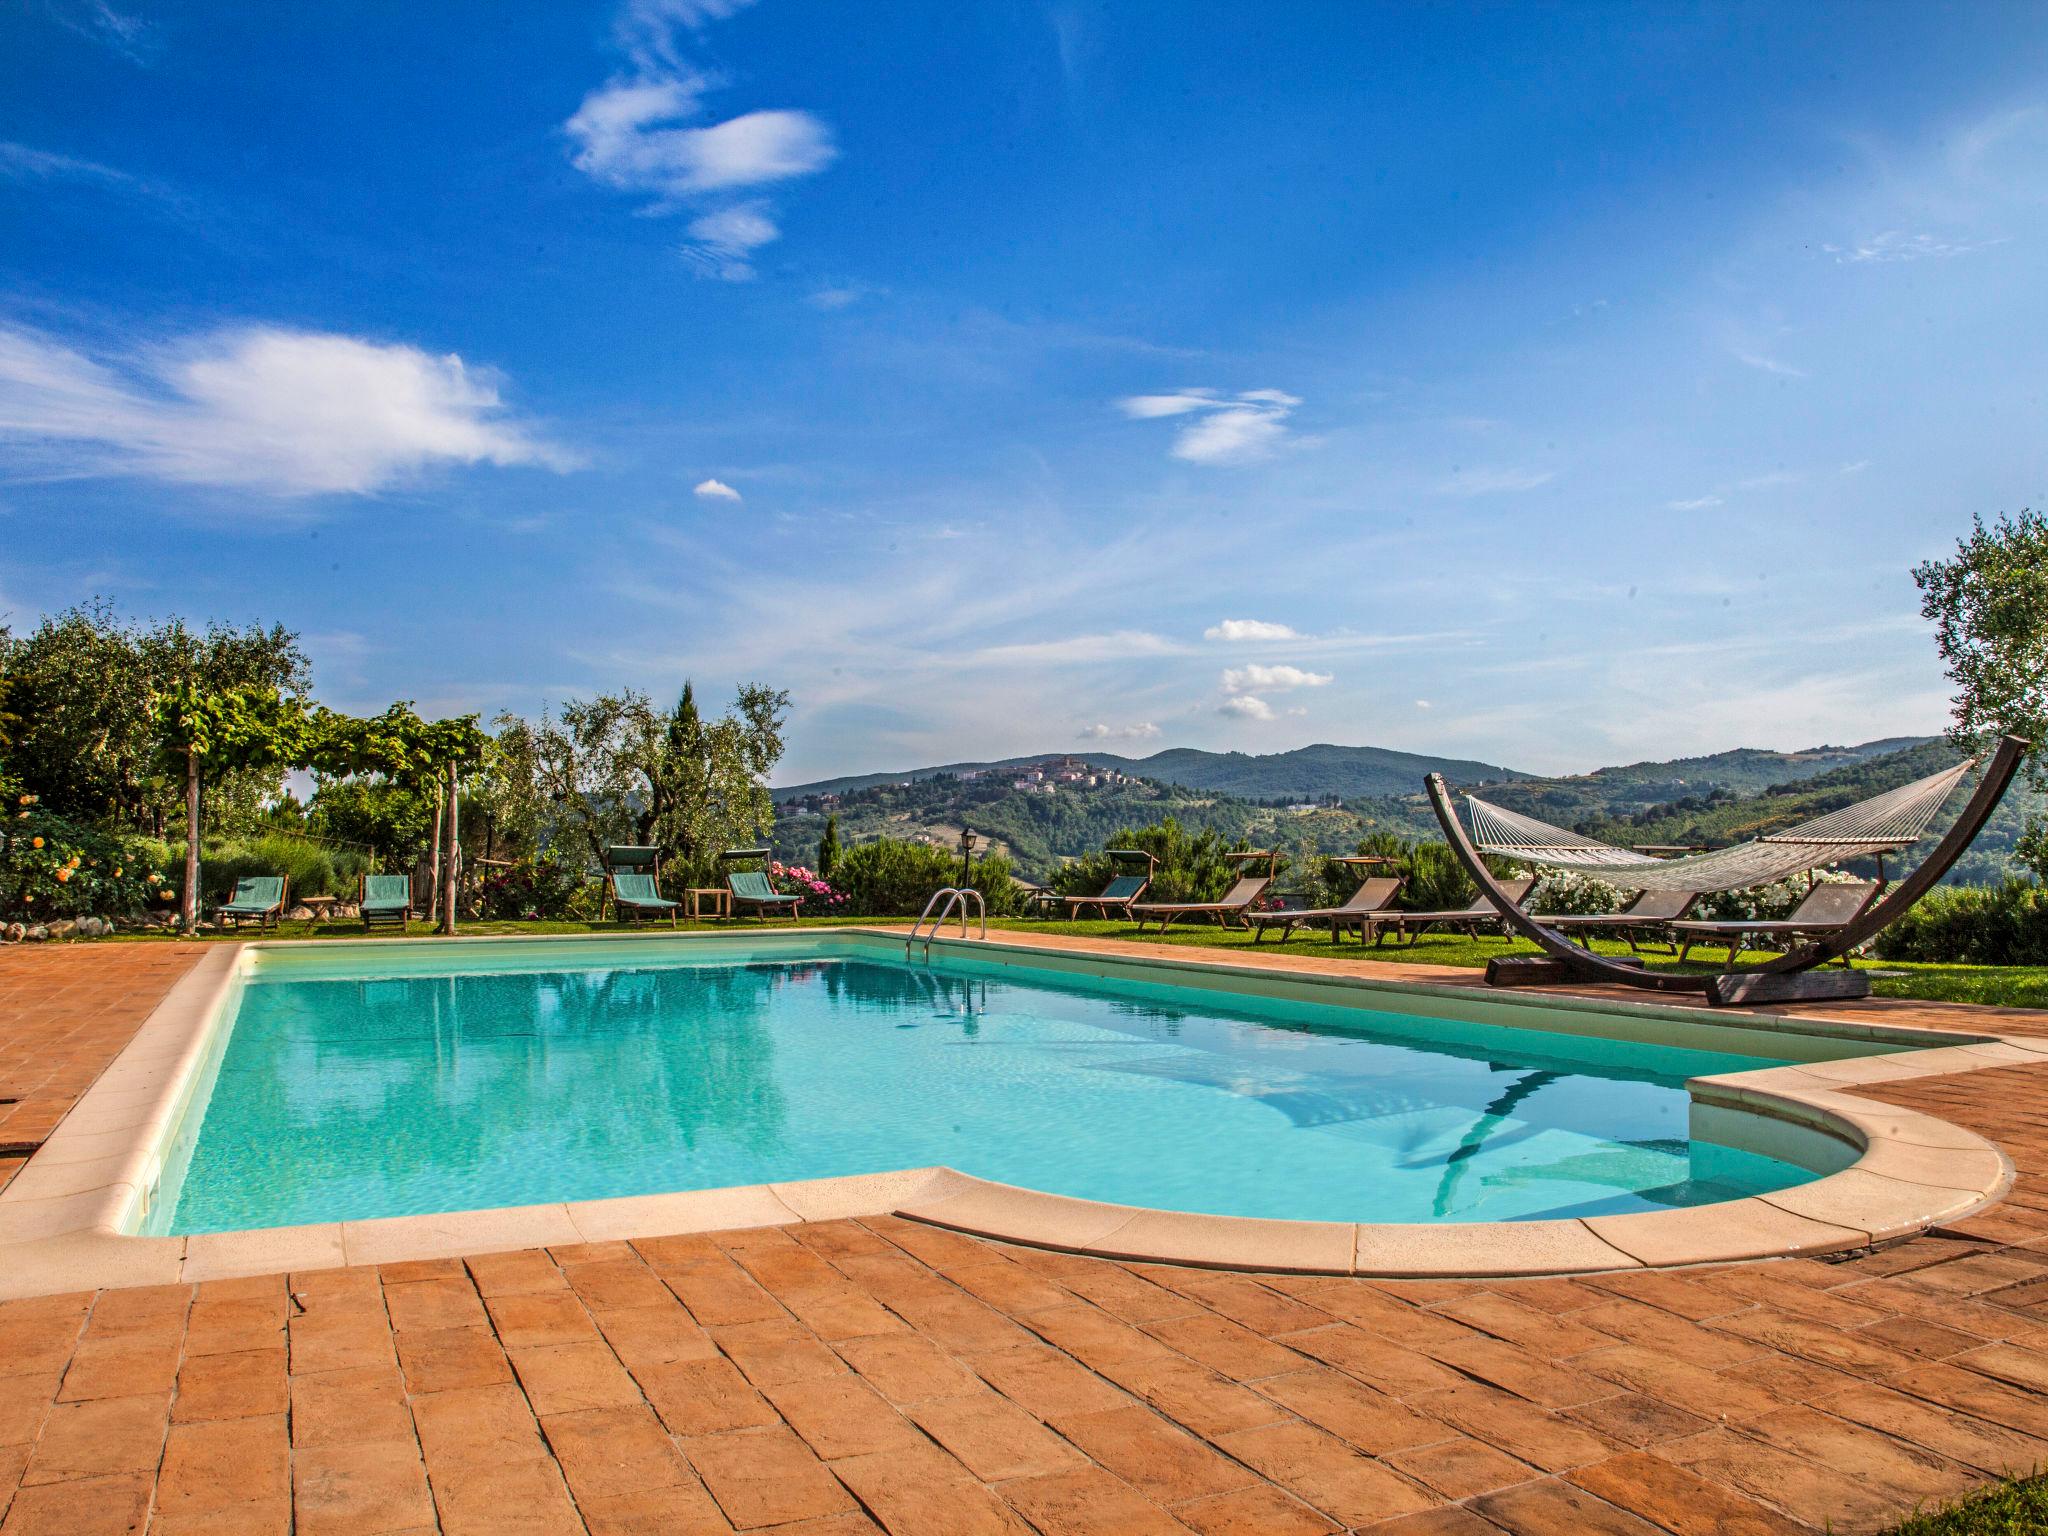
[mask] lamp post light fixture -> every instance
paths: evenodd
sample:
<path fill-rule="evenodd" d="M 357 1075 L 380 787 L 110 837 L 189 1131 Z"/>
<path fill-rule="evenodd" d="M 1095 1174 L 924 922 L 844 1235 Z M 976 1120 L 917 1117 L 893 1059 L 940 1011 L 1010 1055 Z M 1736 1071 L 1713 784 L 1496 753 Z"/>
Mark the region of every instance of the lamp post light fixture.
<path fill-rule="evenodd" d="M 963 827 L 959 842 L 959 846 L 962 862 L 960 883 L 963 887 L 971 884 L 971 859 L 979 837 L 969 828 Z"/>

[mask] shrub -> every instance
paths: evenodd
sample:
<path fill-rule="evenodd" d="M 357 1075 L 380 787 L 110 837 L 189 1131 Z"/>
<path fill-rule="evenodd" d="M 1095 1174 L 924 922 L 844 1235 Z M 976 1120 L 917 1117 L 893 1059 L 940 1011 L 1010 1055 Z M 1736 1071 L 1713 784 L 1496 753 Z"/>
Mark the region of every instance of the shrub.
<path fill-rule="evenodd" d="M 1224 856 L 1231 851 L 1242 851 L 1246 844 L 1228 845 L 1220 833 L 1210 828 L 1191 835 L 1173 817 L 1145 827 L 1120 831 L 1106 841 L 1106 848 L 1137 849 L 1151 853 L 1157 862 L 1147 900 L 1169 902 L 1218 900 L 1234 880 L 1236 869 Z M 1059 894 L 1096 894 L 1119 872 L 1105 854 L 1094 854 L 1062 866 L 1051 876 L 1050 887 Z"/>
<path fill-rule="evenodd" d="M 333 849 L 300 837 L 274 834 L 241 839 L 206 840 L 202 842 L 200 891 L 203 906 L 228 896 L 242 877 L 284 875 L 290 899 L 315 895 L 355 896 L 359 876 L 368 868 L 369 860 L 357 850 Z M 180 841 L 161 844 L 163 863 L 158 867 L 164 883 L 174 891 L 182 887 L 185 845 Z"/>
<path fill-rule="evenodd" d="M 846 897 L 845 912 L 859 916 L 901 916 L 918 914 L 935 890 L 958 883 L 959 862 L 947 851 L 925 843 L 884 838 L 843 848 L 835 866 L 835 884 Z M 970 882 L 982 893 L 990 916 L 1013 915 L 1020 905 L 1008 858 L 993 854 L 974 863 Z"/>
<path fill-rule="evenodd" d="M 1768 884 L 1729 891 L 1708 893 L 1702 897 L 1694 915 L 1703 920 L 1778 920 L 1789 916 L 1807 894 L 1809 887 L 1806 878 L 1796 876 Z M 1834 871 L 1819 871 L 1814 877 L 1815 883 L 1840 883 L 1855 880 L 1856 876 Z"/>
<path fill-rule="evenodd" d="M 124 915 L 144 909 L 155 886 L 150 846 L 144 839 L 109 833 L 77 824 L 43 809 L 38 799 L 9 784 L 5 797 L 4 823 L 0 823 L 0 915 L 25 921 L 44 921 L 62 917 Z"/>
<path fill-rule="evenodd" d="M 1936 963 L 1993 965 L 2048 965 L 2048 888 L 2014 878 L 1994 887 L 1941 887 L 1932 892 L 1876 939 L 1876 953 L 1886 959 Z"/>
<path fill-rule="evenodd" d="M 1617 911 L 1627 904 L 1628 895 L 1623 888 L 1588 875 L 1569 871 L 1545 869 L 1538 872 L 1538 881 L 1524 907 L 1548 915 L 1604 914 Z"/>
<path fill-rule="evenodd" d="M 847 893 L 834 887 L 821 873 L 802 866 L 771 862 L 768 869 L 773 888 L 782 894 L 797 895 L 804 899 L 799 914 L 813 916 L 843 914 L 850 902 Z"/>
<path fill-rule="evenodd" d="M 510 869 L 494 870 L 481 883 L 479 905 L 482 917 L 495 920 L 555 920 L 584 915 L 580 908 L 593 907 L 587 894 L 591 883 L 582 872 L 550 857 L 543 856 L 518 860 Z"/>

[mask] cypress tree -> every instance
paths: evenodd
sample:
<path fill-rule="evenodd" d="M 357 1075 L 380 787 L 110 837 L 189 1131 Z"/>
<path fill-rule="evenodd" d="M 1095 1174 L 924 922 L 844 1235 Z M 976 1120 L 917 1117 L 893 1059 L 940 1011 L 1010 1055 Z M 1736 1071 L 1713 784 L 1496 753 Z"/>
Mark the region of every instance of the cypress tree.
<path fill-rule="evenodd" d="M 829 815 L 818 846 L 815 869 L 820 880 L 829 880 L 838 859 L 840 846 L 838 817 L 836 812 Z"/>

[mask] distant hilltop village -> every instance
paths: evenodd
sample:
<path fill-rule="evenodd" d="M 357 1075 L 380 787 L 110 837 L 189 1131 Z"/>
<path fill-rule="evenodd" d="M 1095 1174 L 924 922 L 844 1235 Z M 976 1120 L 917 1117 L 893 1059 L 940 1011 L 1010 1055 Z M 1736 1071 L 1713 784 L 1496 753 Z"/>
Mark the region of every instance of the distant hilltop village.
<path fill-rule="evenodd" d="M 969 769 L 956 773 L 936 773 L 920 779 L 890 780 L 845 794 L 834 792 L 807 795 L 783 803 L 785 813 L 829 813 L 841 808 L 850 796 L 871 795 L 877 789 L 905 789 L 950 780 L 957 783 L 1001 784 L 1006 781 L 1014 790 L 1052 794 L 1064 786 L 1070 789 L 1096 789 L 1137 783 L 1136 779 L 1113 768 L 1099 767 L 1082 757 L 1059 755 L 1029 763 Z"/>

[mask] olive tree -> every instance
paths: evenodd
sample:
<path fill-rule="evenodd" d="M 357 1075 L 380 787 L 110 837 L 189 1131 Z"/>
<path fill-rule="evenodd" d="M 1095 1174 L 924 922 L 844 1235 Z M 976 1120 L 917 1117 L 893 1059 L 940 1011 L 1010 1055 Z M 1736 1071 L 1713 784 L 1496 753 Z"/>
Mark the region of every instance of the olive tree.
<path fill-rule="evenodd" d="M 2031 787 L 2048 791 L 2048 764 L 2039 747 L 2048 741 L 2048 517 L 2025 508 L 1988 524 L 1978 517 L 1951 557 L 1922 563 L 1912 573 L 1922 595 L 1922 614 L 1935 625 L 1937 646 L 1956 690 L 1949 738 L 1967 751 L 1981 751 L 2000 735 L 2014 734 L 2037 744 L 2024 769 Z M 2015 851 L 2039 878 L 2048 879 L 2048 821 L 2031 814 Z"/>

